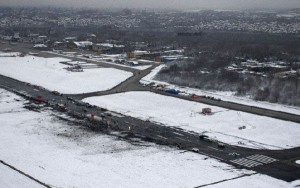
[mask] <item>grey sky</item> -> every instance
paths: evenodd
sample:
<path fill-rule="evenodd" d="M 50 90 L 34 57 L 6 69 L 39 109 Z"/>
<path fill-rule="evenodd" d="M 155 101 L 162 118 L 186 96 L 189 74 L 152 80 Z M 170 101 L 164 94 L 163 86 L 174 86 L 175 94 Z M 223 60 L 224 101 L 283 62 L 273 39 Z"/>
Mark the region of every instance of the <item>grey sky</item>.
<path fill-rule="evenodd" d="M 0 6 L 50 6 L 67 7 L 108 8 L 145 8 L 178 9 L 245 9 L 260 8 L 264 9 L 293 8 L 300 8 L 300 0 L 0 0 Z"/>

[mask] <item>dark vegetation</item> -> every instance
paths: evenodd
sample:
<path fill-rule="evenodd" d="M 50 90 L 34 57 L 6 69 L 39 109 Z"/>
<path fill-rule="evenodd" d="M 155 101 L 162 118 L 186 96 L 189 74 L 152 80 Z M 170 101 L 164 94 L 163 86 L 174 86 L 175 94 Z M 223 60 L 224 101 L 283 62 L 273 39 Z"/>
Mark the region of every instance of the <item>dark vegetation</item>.
<path fill-rule="evenodd" d="M 237 64 L 248 59 L 255 59 L 261 62 L 283 61 L 288 63 L 291 69 L 296 70 L 300 69 L 300 59 L 299 55 L 300 49 L 300 38 L 296 35 L 275 35 L 252 33 L 207 33 L 195 42 L 186 43 L 187 47 L 187 55 L 192 55 L 194 58 L 182 60 L 167 64 L 167 67 L 158 74 L 157 79 L 179 85 L 192 87 L 209 90 L 228 91 L 236 92 L 236 95 L 243 96 L 249 96 L 255 100 L 266 101 L 291 105 L 300 106 L 300 92 L 299 75 L 288 78 L 282 78 L 276 77 L 272 74 L 265 73 L 265 76 L 254 74 L 244 74 L 225 70 L 224 68 L 233 63 Z"/>

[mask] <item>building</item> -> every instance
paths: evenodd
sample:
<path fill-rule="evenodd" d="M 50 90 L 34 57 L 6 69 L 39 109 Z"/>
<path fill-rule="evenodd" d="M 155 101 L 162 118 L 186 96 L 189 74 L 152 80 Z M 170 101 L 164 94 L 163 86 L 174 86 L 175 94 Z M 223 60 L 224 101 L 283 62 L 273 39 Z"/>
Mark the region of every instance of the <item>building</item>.
<path fill-rule="evenodd" d="M 202 110 L 202 114 L 208 115 L 212 114 L 212 112 L 211 108 L 203 108 Z"/>
<path fill-rule="evenodd" d="M 67 43 L 67 47 L 71 49 L 77 48 L 82 49 L 92 49 L 93 43 L 89 41 L 71 41 L 73 42 L 69 42 Z"/>
<path fill-rule="evenodd" d="M 48 38 L 47 36 L 38 36 L 32 40 L 34 41 L 33 42 L 37 44 L 43 44 L 47 42 Z"/>
<path fill-rule="evenodd" d="M 108 43 L 96 43 L 98 44 L 94 44 L 92 48 L 93 48 L 94 51 L 101 53 L 123 53 L 125 48 L 125 46 L 124 45 L 120 45 Z"/>
<path fill-rule="evenodd" d="M 48 48 L 48 46 L 44 44 L 37 44 L 32 47 L 39 50 L 47 50 Z"/>
<path fill-rule="evenodd" d="M 68 43 L 71 42 L 73 42 L 77 40 L 77 37 L 68 37 L 64 38 L 64 41 Z"/>
<path fill-rule="evenodd" d="M 21 40 L 21 38 L 19 34 L 20 33 L 14 33 L 14 34 L 11 40 L 13 42 L 17 42 Z"/>
<path fill-rule="evenodd" d="M 59 48 L 60 47 L 65 47 L 66 45 L 66 43 L 64 42 L 55 41 L 53 44 L 53 47 Z"/>

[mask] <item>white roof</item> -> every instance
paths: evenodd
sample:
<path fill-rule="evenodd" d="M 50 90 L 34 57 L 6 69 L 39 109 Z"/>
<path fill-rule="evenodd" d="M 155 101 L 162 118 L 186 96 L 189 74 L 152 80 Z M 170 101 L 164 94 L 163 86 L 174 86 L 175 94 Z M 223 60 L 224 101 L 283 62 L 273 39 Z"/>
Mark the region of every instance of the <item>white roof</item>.
<path fill-rule="evenodd" d="M 77 38 L 75 37 L 66 37 L 65 40 L 70 40 L 71 39 L 72 40 Z"/>
<path fill-rule="evenodd" d="M 74 44 L 78 46 L 79 47 L 84 47 L 89 45 L 93 45 L 93 43 L 89 41 L 83 41 L 75 42 L 74 40 Z"/>
<path fill-rule="evenodd" d="M 37 44 L 33 46 L 35 47 L 33 48 L 46 48 L 47 46 L 48 45 L 41 44 Z"/>
<path fill-rule="evenodd" d="M 115 46 L 113 44 L 107 43 L 98 43 L 94 45 L 105 47 L 109 47 L 112 48 Z"/>
<path fill-rule="evenodd" d="M 134 53 L 148 53 L 148 51 L 135 50 Z"/>

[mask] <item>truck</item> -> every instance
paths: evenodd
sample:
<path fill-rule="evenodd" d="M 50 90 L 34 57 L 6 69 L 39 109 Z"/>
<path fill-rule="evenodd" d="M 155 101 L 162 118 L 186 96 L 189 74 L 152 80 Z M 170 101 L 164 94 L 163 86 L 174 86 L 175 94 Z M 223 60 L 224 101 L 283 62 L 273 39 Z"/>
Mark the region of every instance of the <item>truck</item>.
<path fill-rule="evenodd" d="M 168 89 L 164 91 L 171 94 L 173 94 L 177 95 L 181 92 L 178 90 L 172 89 Z"/>

